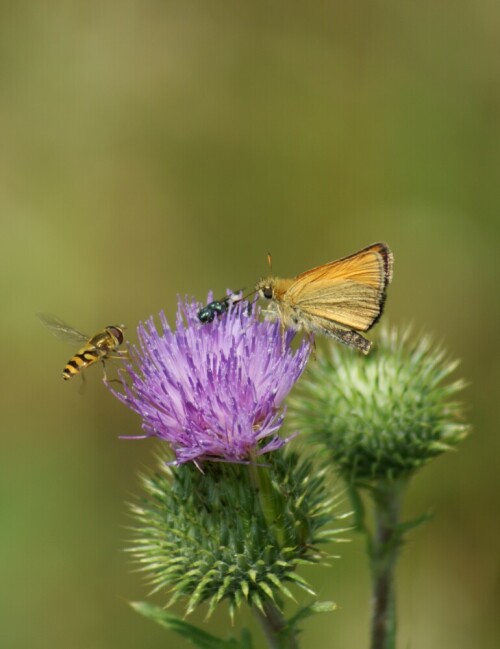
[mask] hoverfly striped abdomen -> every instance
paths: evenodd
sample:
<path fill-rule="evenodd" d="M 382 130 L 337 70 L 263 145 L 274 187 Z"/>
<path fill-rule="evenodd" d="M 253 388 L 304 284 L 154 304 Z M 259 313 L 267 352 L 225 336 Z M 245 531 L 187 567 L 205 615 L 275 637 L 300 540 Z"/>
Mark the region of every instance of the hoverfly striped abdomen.
<path fill-rule="evenodd" d="M 85 368 L 99 360 L 102 356 L 102 354 L 99 350 L 90 348 L 83 348 L 68 361 L 63 371 L 63 379 L 68 380 Z"/>

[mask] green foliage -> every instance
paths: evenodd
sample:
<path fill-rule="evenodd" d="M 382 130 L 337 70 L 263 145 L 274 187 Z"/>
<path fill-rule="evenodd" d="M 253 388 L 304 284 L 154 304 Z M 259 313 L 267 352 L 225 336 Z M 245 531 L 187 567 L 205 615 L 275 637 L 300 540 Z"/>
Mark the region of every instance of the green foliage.
<path fill-rule="evenodd" d="M 346 479 L 358 483 L 382 480 L 395 480 L 409 475 L 437 455 L 456 446 L 468 432 L 468 426 L 462 423 L 462 406 L 452 398 L 465 386 L 464 381 L 444 382 L 457 366 L 458 362 L 448 360 L 443 349 L 433 349 L 429 338 L 425 337 L 410 341 L 409 333 L 386 329 L 382 330 L 377 346 L 367 358 L 337 345 L 332 345 L 330 353 L 309 364 L 308 374 L 301 383 L 292 403 L 292 418 L 321 445 Z"/>
<path fill-rule="evenodd" d="M 132 608 L 145 617 L 157 623 L 163 627 L 175 632 L 180 635 L 200 649 L 252 649 L 252 645 L 251 638 L 247 631 L 243 631 L 240 640 L 234 638 L 222 639 L 212 635 L 188 623 L 163 609 L 145 602 L 131 602 Z"/>
<path fill-rule="evenodd" d="M 155 590 L 171 591 L 169 605 L 180 598 L 187 598 L 186 612 L 190 613 L 201 603 L 208 602 L 208 616 L 218 603 L 227 599 L 231 617 L 244 601 L 263 612 L 267 602 L 279 603 L 282 596 L 293 597 L 288 585 L 295 584 L 308 592 L 313 592 L 308 585 L 296 572 L 298 564 L 322 562 L 324 555 L 316 547 L 319 543 L 334 540 L 341 530 L 333 522 L 342 518 L 333 516 L 337 501 L 325 481 L 324 472 L 314 469 L 312 463 L 290 452 L 280 451 L 266 456 L 265 466 L 206 462 L 201 471 L 192 463 L 173 468 L 162 463 L 159 473 L 142 478 L 146 494 L 143 502 L 132 507 L 138 526 L 131 552 L 149 574 Z"/>
<path fill-rule="evenodd" d="M 315 601 L 309 605 L 302 608 L 293 616 L 288 620 L 288 626 L 291 627 L 297 626 L 303 620 L 317 613 L 322 613 L 331 612 L 336 610 L 337 606 L 334 602 L 328 601 L 318 602 L 320 601 Z"/>

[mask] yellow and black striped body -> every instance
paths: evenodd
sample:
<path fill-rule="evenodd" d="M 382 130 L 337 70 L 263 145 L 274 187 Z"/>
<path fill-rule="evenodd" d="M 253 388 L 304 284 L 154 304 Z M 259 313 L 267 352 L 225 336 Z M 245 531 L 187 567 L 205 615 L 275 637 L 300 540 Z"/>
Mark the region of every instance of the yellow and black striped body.
<path fill-rule="evenodd" d="M 98 361 L 104 361 L 112 352 L 116 351 L 119 346 L 123 341 L 124 335 L 121 327 L 115 326 L 109 326 L 103 331 L 90 338 L 85 346 L 80 349 L 67 363 L 63 371 L 63 378 L 67 380 L 78 374 L 84 369 Z"/>

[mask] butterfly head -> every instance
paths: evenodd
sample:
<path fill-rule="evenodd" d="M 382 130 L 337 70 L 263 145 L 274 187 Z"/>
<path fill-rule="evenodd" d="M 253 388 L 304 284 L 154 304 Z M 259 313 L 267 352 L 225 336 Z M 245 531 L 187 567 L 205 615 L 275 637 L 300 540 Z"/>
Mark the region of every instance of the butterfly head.
<path fill-rule="evenodd" d="M 275 299 L 276 286 L 276 282 L 274 278 L 267 278 L 258 282 L 255 287 L 255 291 L 259 293 L 261 297 L 271 300 L 271 299 Z"/>

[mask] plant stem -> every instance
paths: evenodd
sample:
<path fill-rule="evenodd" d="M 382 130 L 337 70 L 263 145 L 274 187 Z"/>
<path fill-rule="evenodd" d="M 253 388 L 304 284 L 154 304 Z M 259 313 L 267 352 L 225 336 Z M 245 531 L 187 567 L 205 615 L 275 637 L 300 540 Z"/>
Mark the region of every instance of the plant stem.
<path fill-rule="evenodd" d="M 269 601 L 263 602 L 264 613 L 260 610 L 256 608 L 254 609 L 256 616 L 260 623 L 267 641 L 269 649 L 299 649 L 296 633 L 295 629 L 288 626 L 286 620 L 275 604 Z"/>
<path fill-rule="evenodd" d="M 373 490 L 375 530 L 372 538 L 370 551 L 373 586 L 372 607 L 371 649 L 395 649 L 396 643 L 395 581 L 394 574 L 402 535 L 399 520 L 401 501 L 406 480 L 379 483 Z"/>
<path fill-rule="evenodd" d="M 263 630 L 269 649 L 298 649 L 298 645 L 295 628 L 290 627 L 277 605 L 267 598 L 262 604 L 262 609 L 254 607 L 255 614 Z M 259 467 L 254 459 L 249 465 L 250 477 L 256 496 L 260 502 L 263 522 L 276 539 L 276 543 L 283 544 L 284 534 L 282 529 L 277 523 L 278 518 L 267 468 Z"/>

